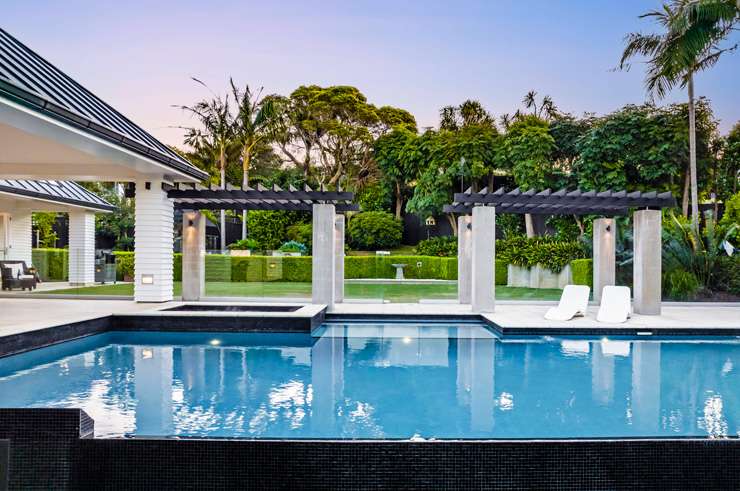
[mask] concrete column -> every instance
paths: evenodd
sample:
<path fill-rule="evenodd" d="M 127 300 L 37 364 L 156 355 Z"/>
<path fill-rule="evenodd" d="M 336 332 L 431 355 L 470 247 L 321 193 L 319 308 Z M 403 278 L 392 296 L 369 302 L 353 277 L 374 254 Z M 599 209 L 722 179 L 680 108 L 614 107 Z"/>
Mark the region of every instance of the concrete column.
<path fill-rule="evenodd" d="M 495 281 L 495 208 L 482 206 L 473 207 L 472 219 L 471 250 L 471 263 L 472 267 L 471 278 L 471 303 L 473 312 L 493 312 L 495 307 L 494 285 Z"/>
<path fill-rule="evenodd" d="M 640 210 L 635 212 L 633 216 L 634 228 L 634 254 L 633 261 L 634 309 L 635 313 L 650 315 L 660 315 L 661 307 L 662 241 L 661 237 L 662 219 L 661 210 Z"/>
<path fill-rule="evenodd" d="M 187 211 L 183 213 L 182 238 L 182 300 L 187 301 L 197 301 L 205 294 L 205 235 L 206 221 L 200 211 Z"/>
<path fill-rule="evenodd" d="M 93 284 L 95 280 L 95 215 L 92 211 L 78 210 L 80 211 L 69 211 L 69 284 L 83 286 L 84 285 Z"/>
<path fill-rule="evenodd" d="M 19 210 L 17 209 L 6 215 L 9 231 L 6 235 L 8 243 L 5 248 L 7 259 L 25 261 L 29 267 L 32 263 L 32 212 L 29 210 Z"/>
<path fill-rule="evenodd" d="M 135 254 L 134 297 L 137 302 L 163 302 L 173 300 L 173 204 L 162 189 L 162 180 L 136 181 L 135 244 Z"/>
<path fill-rule="evenodd" d="M 596 302 L 600 302 L 603 288 L 609 285 L 615 285 L 616 270 L 615 261 L 615 250 L 616 224 L 613 218 L 602 218 L 593 220 L 593 297 Z"/>
<path fill-rule="evenodd" d="M 341 303 L 344 299 L 344 276 L 345 244 L 344 240 L 345 234 L 345 216 L 340 214 L 336 216 L 335 221 L 335 272 L 334 299 L 335 303 Z"/>
<path fill-rule="evenodd" d="M 312 251 L 312 304 L 326 304 L 328 308 L 332 308 L 334 304 L 335 286 L 335 269 L 336 263 L 335 254 L 335 206 L 331 204 L 313 204 L 312 234 L 313 238 Z"/>
<path fill-rule="evenodd" d="M 458 300 L 460 304 L 471 304 L 471 286 L 472 250 L 471 246 L 472 230 L 472 219 L 470 215 L 467 215 L 458 217 Z"/>

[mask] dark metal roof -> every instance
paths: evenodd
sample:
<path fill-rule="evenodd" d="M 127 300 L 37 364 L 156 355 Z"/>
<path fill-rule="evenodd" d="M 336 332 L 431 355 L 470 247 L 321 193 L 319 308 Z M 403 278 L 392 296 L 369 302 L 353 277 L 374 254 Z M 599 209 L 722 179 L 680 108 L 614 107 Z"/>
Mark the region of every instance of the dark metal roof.
<path fill-rule="evenodd" d="M 0 29 L 0 97 L 17 102 L 55 119 L 83 130 L 88 133 L 116 144 L 198 179 L 205 179 L 207 174 L 194 166 L 93 94 L 1 28 Z"/>
<path fill-rule="evenodd" d="M 274 185 L 270 190 L 258 184 L 256 189 L 250 188 L 240 189 L 229 185 L 226 189 L 211 187 L 207 188 L 199 185 L 179 185 L 168 191 L 168 197 L 174 200 L 174 207 L 180 209 L 247 210 L 280 210 L 311 211 L 313 204 L 323 203 L 334 204 L 337 212 L 352 211 L 359 211 L 359 206 L 351 203 L 354 198 L 354 193 L 341 191 L 328 191 L 323 188 L 316 191 L 306 185 L 302 191 L 291 186 L 286 191 Z"/>
<path fill-rule="evenodd" d="M 475 205 L 494 206 L 499 213 L 563 215 L 561 214 L 578 215 L 626 215 L 630 208 L 663 208 L 676 206 L 675 200 L 670 192 L 661 193 L 637 191 L 633 192 L 608 190 L 603 192 L 562 189 L 554 192 L 549 189 L 542 191 L 531 190 L 523 191 L 518 188 L 507 192 L 503 187 L 491 193 L 485 188 L 479 192 L 472 192 L 470 188 L 463 193 L 455 193 L 453 203 L 444 207 L 446 213 L 470 213 Z"/>
<path fill-rule="evenodd" d="M 111 211 L 116 208 L 105 200 L 74 182 L 68 181 L 46 180 L 8 180 L 0 179 L 0 193 L 5 193 L 50 201 L 105 211 Z"/>

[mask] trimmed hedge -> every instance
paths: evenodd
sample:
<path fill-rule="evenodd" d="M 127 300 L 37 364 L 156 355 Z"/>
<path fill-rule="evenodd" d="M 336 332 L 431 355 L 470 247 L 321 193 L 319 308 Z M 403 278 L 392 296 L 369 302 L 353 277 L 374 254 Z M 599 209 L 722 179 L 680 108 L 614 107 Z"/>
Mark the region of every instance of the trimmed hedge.
<path fill-rule="evenodd" d="M 134 278 L 134 261 L 135 253 L 131 251 L 114 251 L 113 253 L 116 258 L 116 276 L 118 281 L 123 281 L 125 277 Z"/>
<path fill-rule="evenodd" d="M 574 259 L 570 264 L 573 284 L 578 285 L 586 285 L 593 288 L 593 263 L 592 259 Z"/>
<path fill-rule="evenodd" d="M 508 266 L 506 262 L 502 260 L 495 260 L 495 285 L 501 285 L 505 286 L 508 282 Z"/>
<path fill-rule="evenodd" d="M 68 279 L 69 253 L 68 249 L 50 248 L 38 248 L 32 250 L 32 264 L 37 270 L 39 275 L 43 281 L 56 280 L 64 281 Z"/>

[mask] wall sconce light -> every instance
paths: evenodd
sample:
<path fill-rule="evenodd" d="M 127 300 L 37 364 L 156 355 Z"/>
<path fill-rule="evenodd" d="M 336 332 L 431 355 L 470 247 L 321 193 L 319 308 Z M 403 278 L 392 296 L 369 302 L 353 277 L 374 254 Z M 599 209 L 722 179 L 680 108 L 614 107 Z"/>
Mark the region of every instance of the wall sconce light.
<path fill-rule="evenodd" d="M 468 222 L 466 226 L 467 230 L 472 230 L 472 223 L 470 222 Z"/>
<path fill-rule="evenodd" d="M 606 231 L 609 232 L 611 231 L 611 226 L 609 223 L 605 228 Z"/>
<path fill-rule="evenodd" d="M 429 227 L 434 226 L 436 225 L 436 221 L 434 217 L 433 216 L 429 216 L 425 221 L 425 225 Z"/>
<path fill-rule="evenodd" d="M 269 267 L 272 269 L 276 268 L 276 263 L 272 262 L 269 265 Z"/>
<path fill-rule="evenodd" d="M 149 285 L 154 284 L 154 275 L 150 274 L 143 274 L 141 278 L 141 282 L 142 284 Z"/>
<path fill-rule="evenodd" d="M 193 225 L 194 227 L 194 222 L 191 218 L 188 222 L 188 226 L 192 227 Z"/>

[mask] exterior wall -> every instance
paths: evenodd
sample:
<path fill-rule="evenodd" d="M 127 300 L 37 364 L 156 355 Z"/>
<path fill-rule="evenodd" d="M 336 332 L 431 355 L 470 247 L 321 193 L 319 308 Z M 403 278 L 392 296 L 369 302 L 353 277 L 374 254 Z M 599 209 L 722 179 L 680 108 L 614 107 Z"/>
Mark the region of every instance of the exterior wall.
<path fill-rule="evenodd" d="M 162 190 L 162 180 L 157 180 L 136 182 L 135 245 L 135 252 L 134 299 L 139 302 L 165 302 L 173 299 L 173 202 L 167 198 L 166 192 Z M 152 282 L 146 284 L 141 281 L 144 277 Z M 147 181 L 150 185 L 150 189 L 146 189 Z"/>
<path fill-rule="evenodd" d="M 32 215 L 31 211 L 17 210 L 10 213 L 10 246 L 7 253 L 8 259 L 23 260 L 30 266 L 32 261 Z"/>
<path fill-rule="evenodd" d="M 8 254 L 9 250 L 9 246 L 10 232 L 9 228 L 10 226 L 10 214 L 5 212 L 0 212 L 0 260 L 4 260 Z"/>
<path fill-rule="evenodd" d="M 69 211 L 69 283 L 75 285 L 82 285 L 95 283 L 95 214 L 90 211 Z"/>

